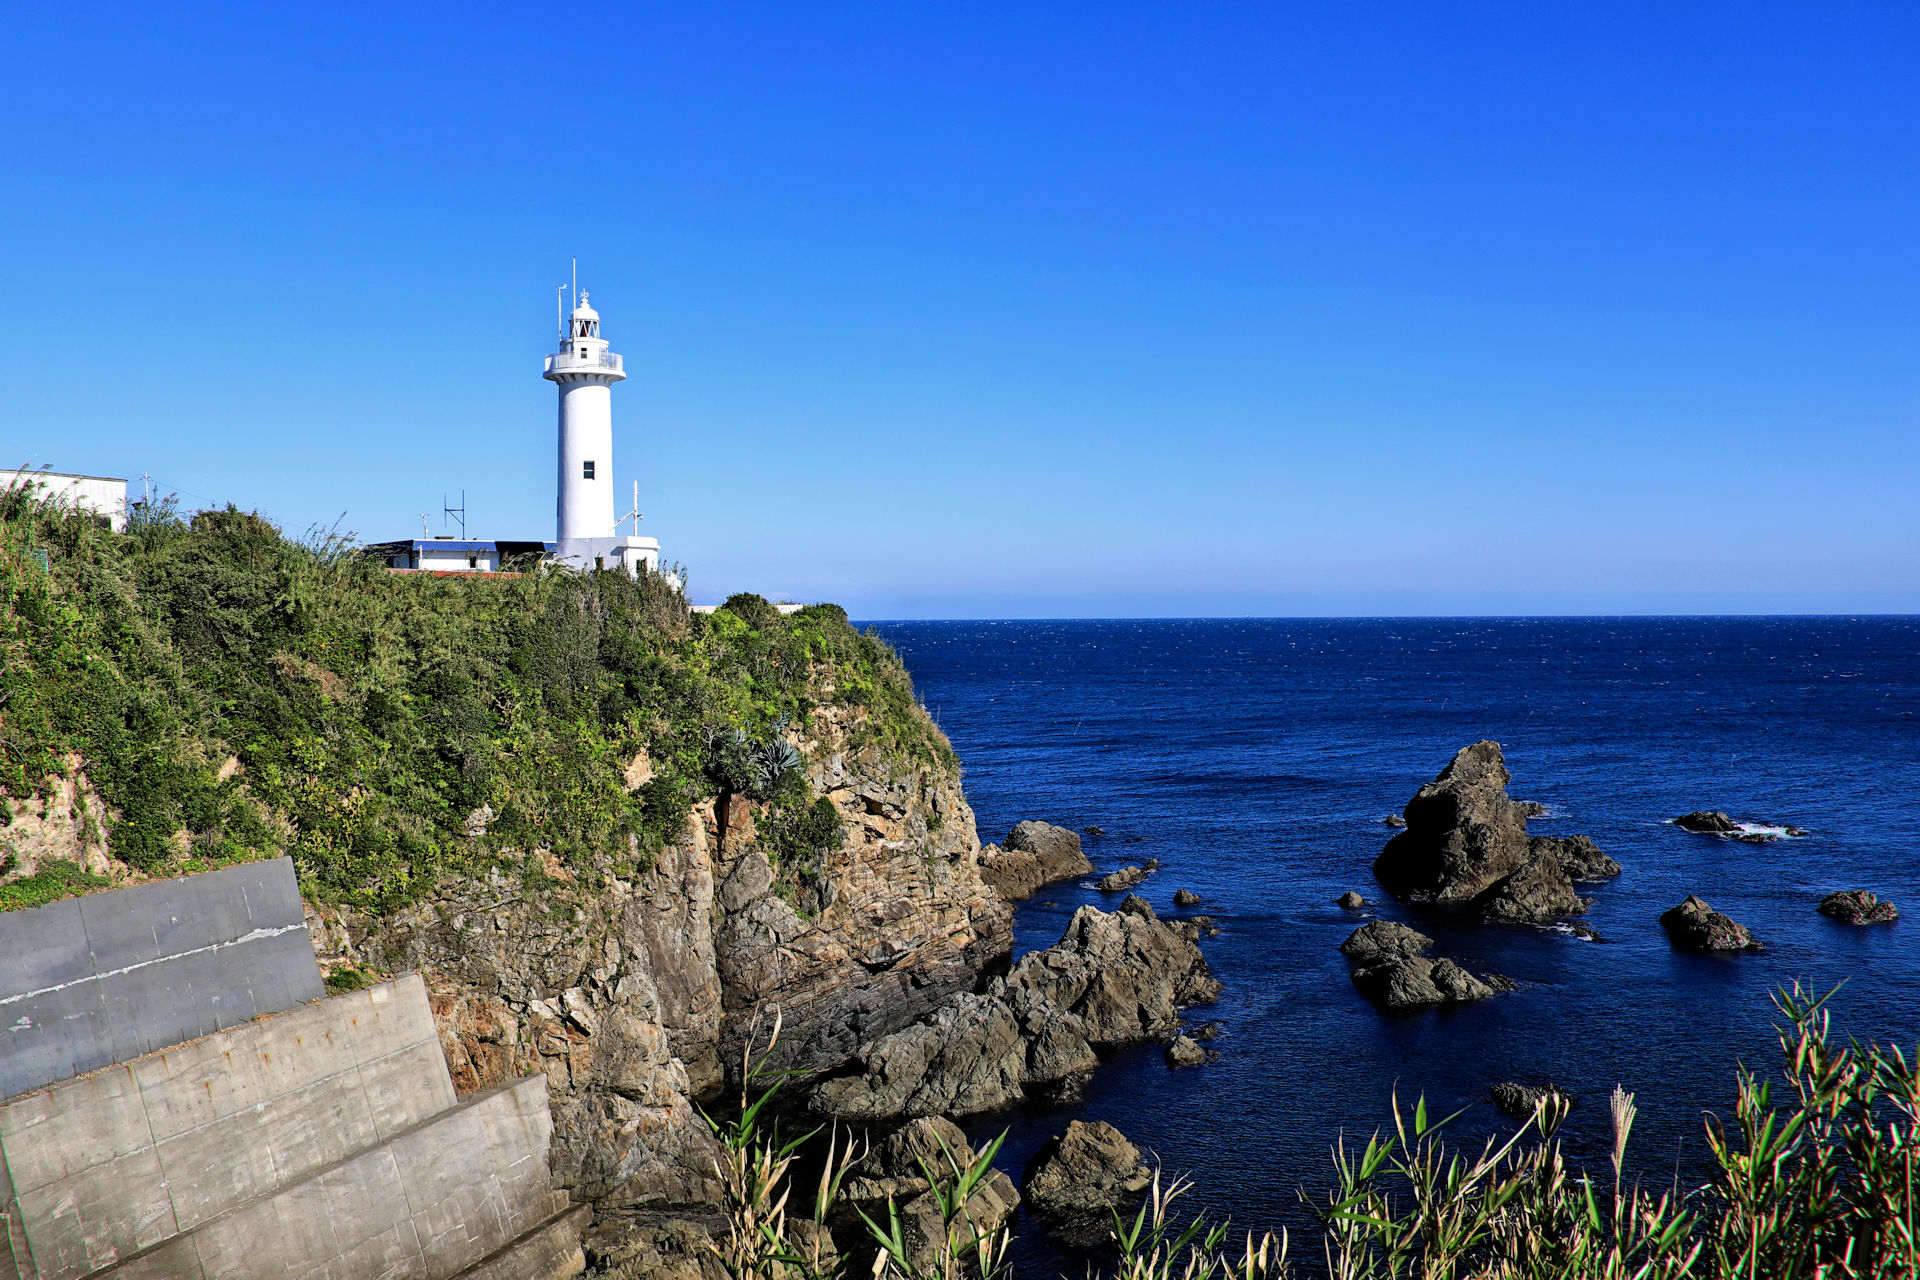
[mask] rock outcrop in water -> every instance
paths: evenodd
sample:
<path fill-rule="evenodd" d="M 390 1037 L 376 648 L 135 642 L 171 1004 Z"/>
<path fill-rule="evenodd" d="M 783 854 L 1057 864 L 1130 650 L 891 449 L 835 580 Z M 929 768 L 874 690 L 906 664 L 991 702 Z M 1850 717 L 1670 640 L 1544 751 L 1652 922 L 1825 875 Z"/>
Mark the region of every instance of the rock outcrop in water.
<path fill-rule="evenodd" d="M 1097 888 L 1105 892 L 1119 892 L 1128 890 L 1140 884 L 1159 868 L 1158 859 L 1149 859 L 1144 865 L 1130 866 L 1114 871 L 1097 882 Z"/>
<path fill-rule="evenodd" d="M 1510 1081 L 1493 1085 L 1489 1091 L 1489 1099 L 1505 1114 L 1518 1120 L 1532 1117 L 1540 1103 L 1549 1096 L 1556 1096 L 1565 1100 L 1570 1107 L 1574 1099 L 1556 1085 L 1534 1086 Z"/>
<path fill-rule="evenodd" d="M 1060 944 L 1027 955 L 983 992 L 958 995 L 915 1024 L 875 1039 L 859 1049 L 855 1073 L 824 1080 L 813 1089 L 809 1106 L 822 1114 L 861 1119 L 980 1113 L 1023 1097 L 1028 1087 L 1069 1078 L 1096 1065 L 1095 1049 L 1153 1039 L 1177 1029 L 1180 1008 L 1214 999 L 1220 989 L 1194 942 L 1148 913 L 1108 913 L 1082 906 L 1070 922 Z"/>
<path fill-rule="evenodd" d="M 1356 929 L 1339 947 L 1354 965 L 1351 977 L 1356 988 L 1371 1001 L 1390 1012 L 1475 1001 L 1514 989 L 1513 981 L 1497 975 L 1475 976 L 1450 959 L 1427 957 L 1434 940 L 1397 922 L 1375 921 Z"/>
<path fill-rule="evenodd" d="M 1659 921 L 1676 949 L 1699 953 L 1726 952 L 1761 949 L 1747 929 L 1696 896 L 1691 896 L 1661 916 Z"/>
<path fill-rule="evenodd" d="M 1382 884 L 1403 901 L 1470 915 L 1491 923 L 1538 923 L 1584 913 L 1591 902 L 1574 891 L 1574 882 L 1608 878 L 1619 873 L 1621 867 L 1585 837 L 1529 837 L 1523 808 L 1507 797 L 1508 772 L 1498 743 L 1483 741 L 1462 749 L 1434 781 L 1421 788 L 1405 807 L 1406 830 L 1391 839 L 1373 866 Z"/>
<path fill-rule="evenodd" d="M 1886 923 L 1898 919 L 1899 911 L 1893 903 L 1879 900 L 1875 894 L 1866 890 L 1847 890 L 1833 893 L 1824 898 L 1817 909 L 1822 914 L 1846 924 Z"/>
<path fill-rule="evenodd" d="M 1020 1187 L 1028 1210 L 1051 1236 L 1075 1249 L 1092 1250 L 1109 1241 L 1113 1214 L 1131 1215 L 1151 1182 L 1152 1174 L 1137 1147 L 1110 1123 L 1073 1121 L 1063 1133 L 1049 1139 L 1029 1161 Z"/>
<path fill-rule="evenodd" d="M 1723 811 L 1694 811 L 1671 819 L 1672 824 L 1688 831 L 1706 834 L 1729 834 L 1741 830 L 1740 825 Z"/>
<path fill-rule="evenodd" d="M 934 1267 L 944 1226 L 937 1200 L 924 1173 L 927 1168 L 946 1178 L 954 1168 L 965 1169 L 976 1156 L 961 1129 L 943 1117 L 917 1118 L 876 1144 L 866 1157 L 849 1170 L 836 1211 L 849 1237 L 862 1238 L 859 1214 L 886 1224 L 889 1203 L 898 1211 L 912 1261 L 921 1268 Z M 965 1206 L 975 1231 L 985 1235 L 999 1229 L 1016 1210 L 1022 1198 L 1007 1175 L 993 1169 L 980 1184 Z"/>
<path fill-rule="evenodd" d="M 981 878 L 1008 901 L 1024 899 L 1044 885 L 1093 873 L 1093 867 L 1084 853 L 1079 835 L 1068 829 L 1040 821 L 1023 821 L 1014 827 L 1003 847 L 990 845 L 983 847 L 979 861 Z"/>

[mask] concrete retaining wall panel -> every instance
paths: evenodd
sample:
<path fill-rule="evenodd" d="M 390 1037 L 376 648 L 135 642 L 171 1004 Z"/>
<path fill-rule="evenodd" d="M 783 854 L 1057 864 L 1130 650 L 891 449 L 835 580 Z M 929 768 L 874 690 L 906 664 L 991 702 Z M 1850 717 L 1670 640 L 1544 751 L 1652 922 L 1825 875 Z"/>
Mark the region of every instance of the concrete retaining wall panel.
<path fill-rule="evenodd" d="M 43 1277 L 78 1277 L 254 1202 L 268 1203 L 279 1190 L 421 1125 L 457 1104 L 421 978 L 409 974 L 390 983 L 311 1004 L 34 1091 L 0 1106 L 0 1164 L 16 1191 L 11 1214 L 22 1222 Z M 470 1168 L 469 1153 L 443 1153 L 455 1170 Z M 543 1137 L 539 1172 L 545 1177 Z"/>
<path fill-rule="evenodd" d="M 164 1245 L 172 1271 L 150 1269 L 158 1250 L 115 1267 L 98 1280 L 146 1280 L 163 1275 L 201 1280 L 375 1280 L 449 1280 L 491 1260 L 488 1280 L 533 1280 L 578 1273 L 568 1262 L 578 1251 L 578 1215 L 569 1217 L 569 1200 L 546 1185 L 546 1150 L 522 1145 L 543 1139 L 549 1130 L 544 1077 L 480 1093 L 366 1151 L 217 1217 Z M 531 1186 L 522 1172 L 532 1167 L 540 1174 Z"/>
<path fill-rule="evenodd" d="M 308 937 L 291 860 L 284 858 L 72 899 L 38 908 L 0 912 L 0 1098 L 9 1097 L 325 996 Z"/>

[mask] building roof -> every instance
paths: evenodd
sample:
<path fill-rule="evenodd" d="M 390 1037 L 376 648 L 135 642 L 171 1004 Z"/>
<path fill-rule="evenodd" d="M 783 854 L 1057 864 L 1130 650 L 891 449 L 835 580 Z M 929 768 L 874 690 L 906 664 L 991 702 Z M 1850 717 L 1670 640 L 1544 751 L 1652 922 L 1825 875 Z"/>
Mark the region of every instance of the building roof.
<path fill-rule="evenodd" d="M 32 469 L 0 469 L 0 477 L 26 476 L 38 479 L 61 479 L 94 480 L 125 484 L 128 478 L 77 473 L 62 473 Z"/>
<path fill-rule="evenodd" d="M 498 551 L 508 554 L 528 554 L 536 551 L 550 553 L 558 548 L 558 543 L 535 540 L 468 540 L 445 538 L 416 538 L 364 544 L 361 551 L 368 554 L 395 554 L 405 551 L 421 552 L 440 551 L 455 554 L 469 554 L 485 551 Z"/>

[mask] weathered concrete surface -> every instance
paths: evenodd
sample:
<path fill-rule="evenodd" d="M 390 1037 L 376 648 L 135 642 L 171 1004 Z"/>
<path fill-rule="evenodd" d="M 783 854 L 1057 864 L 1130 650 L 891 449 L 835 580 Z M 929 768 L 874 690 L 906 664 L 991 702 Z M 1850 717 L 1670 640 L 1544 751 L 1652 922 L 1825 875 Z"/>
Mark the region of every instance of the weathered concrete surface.
<path fill-rule="evenodd" d="M 570 1205 L 567 1209 L 480 1262 L 458 1273 L 454 1280 L 559 1280 L 580 1274 L 586 1266 L 580 1238 L 594 1214 L 588 1205 Z"/>
<path fill-rule="evenodd" d="M 544 1078 L 502 1087 L 457 1105 L 423 982 L 413 974 L 365 991 L 333 997 L 21 1096 L 0 1107 L 0 1193 L 4 1193 L 13 1262 L 0 1258 L 0 1278 L 76 1280 L 106 1272 L 117 1277 L 336 1276 L 450 1276 L 511 1244 L 569 1207 L 565 1194 L 552 1193 L 546 1164 L 551 1131 Z M 540 1257 L 550 1275 L 570 1229 L 577 1255 L 578 1226 L 560 1230 L 558 1252 L 529 1247 L 529 1266 Z"/>
<path fill-rule="evenodd" d="M 117 1280 L 245 1280 L 325 1276 L 332 1280 L 370 1280 L 374 1277 L 446 1280 L 490 1259 L 497 1265 L 487 1280 L 525 1280 L 534 1276 L 578 1274 L 552 1262 L 551 1250 L 514 1251 L 510 1246 L 568 1213 L 568 1199 L 549 1187 L 544 1156 L 550 1129 L 543 1080 L 539 1077 L 481 1093 L 393 1138 L 238 1208 L 98 1274 Z M 538 1269 L 508 1270 L 516 1262 Z"/>
<path fill-rule="evenodd" d="M 291 859 L 283 858 L 71 899 L 37 908 L 0 912 L 0 1097 L 8 1097 L 249 1021 L 326 995 L 305 924 Z"/>

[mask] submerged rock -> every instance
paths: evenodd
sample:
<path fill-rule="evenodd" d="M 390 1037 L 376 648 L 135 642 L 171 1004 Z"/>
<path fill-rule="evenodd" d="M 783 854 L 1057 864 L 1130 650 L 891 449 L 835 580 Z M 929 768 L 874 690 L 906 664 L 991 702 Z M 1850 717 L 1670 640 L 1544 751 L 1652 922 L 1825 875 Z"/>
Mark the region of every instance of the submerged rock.
<path fill-rule="evenodd" d="M 1150 1040 L 1177 1030 L 1180 1008 L 1213 1000 L 1221 990 L 1193 941 L 1147 912 L 1105 912 L 1082 906 L 1056 946 L 1029 953 L 985 991 L 956 996 L 920 1022 L 861 1046 L 854 1074 L 821 1081 L 808 1102 L 818 1112 L 850 1118 L 973 1114 L 1022 1098 L 1026 1089 L 1090 1070 L 1097 1063 L 1095 1048 Z"/>
<path fill-rule="evenodd" d="M 1747 929 L 1696 896 L 1691 896 L 1661 916 L 1660 921 L 1675 949 L 1705 953 L 1761 949 Z"/>
<path fill-rule="evenodd" d="M 1030 1213 L 1051 1236 L 1074 1249 L 1096 1249 L 1109 1239 L 1114 1214 L 1131 1215 L 1152 1181 L 1152 1173 L 1136 1147 L 1110 1123 L 1075 1121 L 1061 1134 L 1049 1139 L 1028 1163 L 1021 1184 L 1022 1195 Z"/>
<path fill-rule="evenodd" d="M 1093 867 L 1083 852 L 1080 837 L 1071 830 L 1048 823 L 1029 820 L 1015 825 L 1004 846 L 983 846 L 978 863 L 982 880 L 1009 901 L 1025 898 L 1044 885 L 1092 873 Z"/>
<path fill-rule="evenodd" d="M 1852 924 L 1884 923 L 1898 919 L 1899 913 L 1894 903 L 1878 900 L 1873 892 L 1865 890 L 1847 890 L 1833 893 L 1824 898 L 1817 909 L 1820 913 L 1843 923 Z"/>
<path fill-rule="evenodd" d="M 1509 777 L 1499 744 L 1485 740 L 1460 750 L 1433 782 L 1422 787 L 1405 808 L 1407 829 L 1390 840 L 1373 865 L 1376 874 L 1389 891 L 1408 902 L 1477 916 L 1486 921 L 1540 923 L 1585 912 L 1591 902 L 1574 891 L 1570 865 L 1585 879 L 1617 874 L 1620 867 L 1583 837 L 1528 837 L 1524 810 L 1505 794 Z"/>
<path fill-rule="evenodd" d="M 1493 1085 L 1489 1091 L 1489 1098 L 1503 1113 L 1518 1119 L 1530 1118 L 1542 1100 L 1550 1096 L 1557 1096 L 1565 1099 L 1569 1107 L 1573 1101 L 1572 1097 L 1556 1085 L 1534 1086 L 1510 1081 Z"/>
<path fill-rule="evenodd" d="M 1515 988 L 1513 981 L 1497 975 L 1475 976 L 1448 957 L 1430 958 L 1425 953 L 1434 945 L 1431 938 L 1397 922 L 1375 921 L 1356 929 L 1339 948 L 1355 964 L 1351 976 L 1354 986 L 1373 1003 L 1391 1011 L 1475 1001 Z"/>
<path fill-rule="evenodd" d="M 1729 834 L 1741 830 L 1740 826 L 1723 811 L 1694 811 L 1671 819 L 1672 824 L 1688 831 L 1713 834 Z"/>

